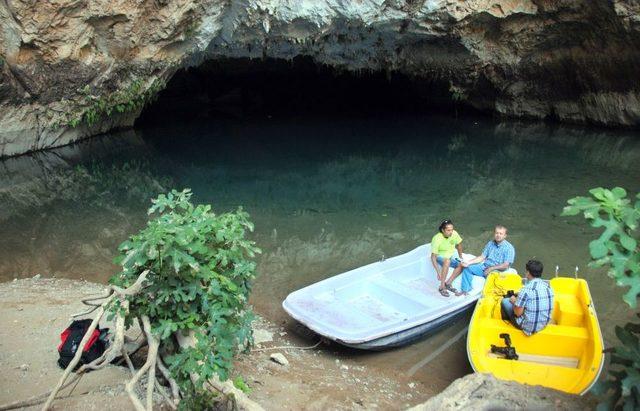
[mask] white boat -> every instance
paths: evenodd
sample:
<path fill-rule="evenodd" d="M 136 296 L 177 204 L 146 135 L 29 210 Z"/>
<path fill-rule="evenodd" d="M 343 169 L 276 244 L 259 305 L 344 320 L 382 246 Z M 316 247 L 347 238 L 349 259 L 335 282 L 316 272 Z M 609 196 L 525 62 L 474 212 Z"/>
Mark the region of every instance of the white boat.
<path fill-rule="evenodd" d="M 429 334 L 471 309 L 481 293 L 484 283 L 484 278 L 474 276 L 471 290 L 468 295 L 443 297 L 438 291 L 437 275 L 430 260 L 431 246 L 426 244 L 404 254 L 357 268 L 313 284 L 289 294 L 283 302 L 284 310 L 295 319 L 320 335 L 344 345 L 361 349 L 378 350 L 405 345 Z M 453 286 L 460 290 L 461 275 L 454 281 Z M 470 260 L 474 255 L 464 254 L 463 259 Z"/>

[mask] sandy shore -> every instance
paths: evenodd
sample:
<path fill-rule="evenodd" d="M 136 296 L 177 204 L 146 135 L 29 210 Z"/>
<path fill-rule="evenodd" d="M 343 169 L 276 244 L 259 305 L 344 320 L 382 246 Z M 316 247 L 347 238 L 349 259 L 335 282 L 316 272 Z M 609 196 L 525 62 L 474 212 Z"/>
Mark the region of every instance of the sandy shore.
<path fill-rule="evenodd" d="M 490 377 L 473 375 L 457 380 L 444 392 L 425 404 L 430 394 L 423 393 L 419 383 L 377 374 L 343 356 L 333 354 L 331 346 L 320 349 L 278 348 L 307 345 L 315 340 L 294 335 L 282 327 L 259 317 L 254 326 L 257 345 L 251 353 L 238 357 L 233 375 L 242 375 L 251 389 L 249 396 L 268 410 L 300 410 L 405 409 L 413 406 L 419 409 L 457 409 L 471 407 L 475 409 L 513 408 L 560 409 L 594 409 L 593 398 L 571 396 L 540 388 L 500 382 Z M 83 309 L 80 298 L 103 292 L 104 286 L 90 282 L 37 278 L 0 283 L 0 365 L 4 371 L 0 374 L 0 405 L 27 398 L 51 389 L 63 372 L 57 365 L 59 334 L 69 323 L 70 315 Z M 130 373 L 124 367 L 110 366 L 103 370 L 86 374 L 69 397 L 55 401 L 55 409 L 76 410 L 121 410 L 134 409 L 123 389 Z M 280 365 L 270 359 L 273 353 L 281 353 L 288 361 L 288 365 Z M 136 330 L 129 330 L 132 337 L 138 336 Z"/>

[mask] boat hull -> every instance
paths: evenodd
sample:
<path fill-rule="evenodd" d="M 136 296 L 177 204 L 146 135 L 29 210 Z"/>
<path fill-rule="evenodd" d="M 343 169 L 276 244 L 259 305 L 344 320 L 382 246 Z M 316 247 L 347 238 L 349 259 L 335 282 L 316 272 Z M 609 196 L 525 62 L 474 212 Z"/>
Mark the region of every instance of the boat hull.
<path fill-rule="evenodd" d="M 404 254 L 348 271 L 293 292 L 283 301 L 283 309 L 296 320 L 323 337 L 350 347 L 369 350 L 380 350 L 405 345 L 431 334 L 472 308 L 480 294 L 484 283 L 484 278 L 473 276 L 470 295 L 444 297 L 439 294 L 437 275 L 430 261 L 431 252 L 430 245 L 426 244 Z M 452 284 L 460 289 L 460 276 Z M 472 259 L 472 255 L 465 254 L 464 259 Z"/>
<path fill-rule="evenodd" d="M 379 338 L 374 340 L 356 344 L 351 344 L 339 341 L 335 341 L 346 346 L 358 349 L 374 351 L 380 351 L 397 348 L 414 343 L 421 340 L 429 337 L 436 333 L 441 329 L 451 324 L 472 311 L 474 307 L 472 303 L 453 312 L 443 316 L 435 320 L 394 334 Z"/>
<path fill-rule="evenodd" d="M 548 281 L 554 292 L 554 304 L 551 323 L 538 333 L 528 336 L 501 318 L 500 303 L 506 290 L 518 291 L 522 287 L 520 276 L 493 274 L 487 278 L 481 297 L 477 301 L 470 324 L 467 339 L 467 351 L 470 363 L 476 372 L 489 373 L 500 379 L 514 381 L 530 385 L 539 385 L 574 394 L 583 394 L 589 390 L 596 381 L 604 365 L 603 342 L 601 332 L 587 282 L 583 279 L 578 279 L 559 277 Z M 502 354 L 491 353 L 491 345 L 506 346 L 501 334 L 508 334 L 519 358 L 515 360 L 506 359 Z"/>

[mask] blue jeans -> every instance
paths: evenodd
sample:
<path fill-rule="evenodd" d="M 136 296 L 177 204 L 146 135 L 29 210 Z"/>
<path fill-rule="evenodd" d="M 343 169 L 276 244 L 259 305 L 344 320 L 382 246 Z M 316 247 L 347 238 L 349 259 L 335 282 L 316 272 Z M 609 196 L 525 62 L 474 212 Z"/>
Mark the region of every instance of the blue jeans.
<path fill-rule="evenodd" d="M 462 273 L 461 286 L 461 290 L 464 292 L 469 292 L 472 288 L 472 277 L 477 276 L 484 277 L 484 272 L 485 266 L 481 263 L 477 263 L 479 264 L 474 264 L 467 267 L 463 269 Z"/>
<path fill-rule="evenodd" d="M 456 259 L 453 259 L 457 256 L 453 255 L 449 260 L 450 260 L 450 268 L 454 268 L 458 267 L 459 263 Z M 445 259 L 443 257 L 439 256 L 437 256 L 436 260 L 439 265 L 442 266 L 444 262 Z"/>
<path fill-rule="evenodd" d="M 511 299 L 504 297 L 501 302 L 501 315 L 503 320 L 507 320 L 518 329 L 522 327 L 517 323 L 516 318 L 517 318 L 514 312 L 514 308 L 513 303 L 509 300 Z"/>

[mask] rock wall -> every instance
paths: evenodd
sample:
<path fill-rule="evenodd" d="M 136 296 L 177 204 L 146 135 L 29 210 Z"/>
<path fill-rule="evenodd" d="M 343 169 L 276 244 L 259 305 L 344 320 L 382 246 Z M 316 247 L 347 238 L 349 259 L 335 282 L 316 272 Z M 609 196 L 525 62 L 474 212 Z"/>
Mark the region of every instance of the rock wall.
<path fill-rule="evenodd" d="M 118 127 L 130 126 L 153 95 L 164 86 L 177 69 L 221 57 L 288 58 L 303 55 L 340 70 L 377 70 L 402 72 L 420 81 L 448 80 L 452 99 L 485 110 L 509 116 L 543 118 L 618 126 L 640 126 L 640 4 L 635 0 L 596 1 L 588 0 L 201 0 L 51 0 L 0 0 L 0 157 L 62 145 Z"/>

